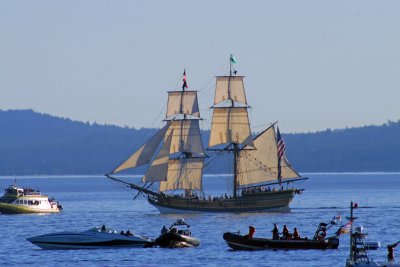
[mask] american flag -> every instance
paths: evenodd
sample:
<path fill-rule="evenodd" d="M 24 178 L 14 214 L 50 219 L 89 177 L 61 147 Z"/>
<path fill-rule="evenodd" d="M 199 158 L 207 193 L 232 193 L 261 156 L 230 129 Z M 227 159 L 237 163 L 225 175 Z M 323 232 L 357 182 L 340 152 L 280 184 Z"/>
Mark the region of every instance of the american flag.
<path fill-rule="evenodd" d="M 281 136 L 279 129 L 279 127 L 277 127 L 277 144 L 278 168 L 278 180 L 280 187 L 281 185 L 282 172 L 281 167 L 281 160 L 284 154 L 285 150 L 285 144 Z"/>
<path fill-rule="evenodd" d="M 339 236 L 343 234 L 349 233 L 351 229 L 352 221 L 349 221 L 349 222 L 339 228 L 336 232 L 336 236 Z"/>
<path fill-rule="evenodd" d="M 186 72 L 184 68 L 183 79 L 182 91 L 183 90 L 185 90 L 185 88 L 188 88 L 187 83 L 186 76 Z"/>
<path fill-rule="evenodd" d="M 279 127 L 277 127 L 277 149 L 278 157 L 280 160 L 283 156 L 285 152 L 285 145 L 284 141 L 281 136 L 279 129 Z"/>

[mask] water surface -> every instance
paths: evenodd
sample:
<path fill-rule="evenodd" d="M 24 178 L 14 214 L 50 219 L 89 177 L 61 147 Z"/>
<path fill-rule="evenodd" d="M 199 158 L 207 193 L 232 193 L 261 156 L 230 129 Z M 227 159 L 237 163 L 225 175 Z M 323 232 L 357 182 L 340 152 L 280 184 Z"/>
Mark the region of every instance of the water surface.
<path fill-rule="evenodd" d="M 250 223 L 256 227 L 256 237 L 271 237 L 272 223 L 276 223 L 282 228 L 283 224 L 287 224 L 291 230 L 297 226 L 301 235 L 311 238 L 319 222 L 327 222 L 340 211 L 343 217 L 348 216 L 348 207 L 351 200 L 358 203 L 360 208 L 354 211 L 359 218 L 357 224 L 368 228 L 369 240 L 380 241 L 383 246 L 400 239 L 398 232 L 400 225 L 400 174 L 382 174 L 307 174 L 310 179 L 296 185 L 306 189 L 302 195 L 297 195 L 291 205 L 291 212 L 287 213 L 200 214 L 183 216 L 191 225 L 193 235 L 201 240 L 201 247 L 184 249 L 139 248 L 88 250 L 59 250 L 53 251 L 43 250 L 26 241 L 27 237 L 53 232 L 68 230 L 80 231 L 104 224 L 118 230 L 129 230 L 153 237 L 157 237 L 163 225 L 169 225 L 182 215 L 160 215 L 156 209 L 149 205 L 144 197 L 139 197 L 133 202 L 136 193 L 103 177 L 84 176 L 80 177 L 28 177 L 18 178 L 18 185 L 26 187 L 37 188 L 60 201 L 64 208 L 63 213 L 47 215 L 0 215 L 1 236 L 0 251 L 0 266 L 172 266 L 303 266 L 344 266 L 349 252 L 349 240 L 348 235 L 341 237 L 339 249 L 322 251 L 303 250 L 257 251 L 251 252 L 230 250 L 222 238 L 224 231 L 237 231 L 246 232 Z M 219 195 L 226 192 L 225 188 L 229 183 L 228 176 L 206 176 L 204 186 L 208 194 Z M 386 257 L 386 249 L 384 247 L 369 254 L 374 258 L 380 261 Z M 0 178 L 0 188 L 5 188 L 13 182 L 14 178 Z"/>

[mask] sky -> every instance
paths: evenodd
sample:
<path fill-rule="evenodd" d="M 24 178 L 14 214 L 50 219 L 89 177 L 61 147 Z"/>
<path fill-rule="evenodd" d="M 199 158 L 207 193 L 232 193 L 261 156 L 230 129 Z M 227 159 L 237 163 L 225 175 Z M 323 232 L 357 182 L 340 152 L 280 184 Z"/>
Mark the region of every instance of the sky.
<path fill-rule="evenodd" d="M 75 120 L 134 127 L 160 127 L 165 114 L 167 91 L 181 89 L 182 69 L 186 69 L 189 89 L 199 90 L 199 103 L 203 120 L 201 127 L 209 128 L 216 75 L 226 75 L 229 71 L 229 54 L 236 56 L 238 74 L 246 76 L 245 85 L 248 102 L 252 107 L 250 111 L 251 124 L 256 130 L 278 120 L 282 132 L 304 132 L 385 123 L 389 120 L 396 121 L 400 119 L 400 15 L 400 1 L 319 1 L 233 1 L 175 1 L 122 1 L 81 0 L 80 1 L 0 1 L 0 109 L 29 109 Z"/>

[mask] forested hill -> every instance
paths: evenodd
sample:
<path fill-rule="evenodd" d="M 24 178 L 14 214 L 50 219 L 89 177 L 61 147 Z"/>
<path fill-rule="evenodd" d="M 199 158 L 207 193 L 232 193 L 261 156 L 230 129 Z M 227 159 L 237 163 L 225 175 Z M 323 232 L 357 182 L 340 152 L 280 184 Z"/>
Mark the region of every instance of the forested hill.
<path fill-rule="evenodd" d="M 137 129 L 85 123 L 38 113 L 31 110 L 14 110 L 0 111 L 0 175 L 68 174 L 103 174 L 108 172 L 124 159 L 154 133 L 155 129 Z M 301 172 L 337 172 L 400 171 L 400 122 L 390 122 L 381 126 L 369 126 L 336 130 L 328 130 L 314 133 L 296 134 L 283 134 L 286 144 L 288 157 L 292 165 Z M 210 173 L 226 172 L 226 165 L 214 164 L 206 171 Z M 208 138 L 209 132 L 203 132 L 204 139 Z"/>

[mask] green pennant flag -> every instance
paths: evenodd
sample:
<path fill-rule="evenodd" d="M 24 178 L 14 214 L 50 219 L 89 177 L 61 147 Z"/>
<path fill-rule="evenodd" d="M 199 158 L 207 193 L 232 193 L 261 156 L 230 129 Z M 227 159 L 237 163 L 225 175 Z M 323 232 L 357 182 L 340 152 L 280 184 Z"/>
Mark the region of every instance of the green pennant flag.
<path fill-rule="evenodd" d="M 237 61 L 233 55 L 231 53 L 230 58 L 231 63 L 234 63 L 232 64 L 237 63 Z"/>

